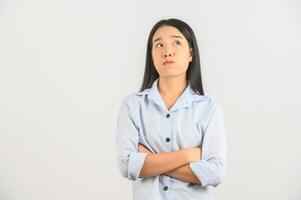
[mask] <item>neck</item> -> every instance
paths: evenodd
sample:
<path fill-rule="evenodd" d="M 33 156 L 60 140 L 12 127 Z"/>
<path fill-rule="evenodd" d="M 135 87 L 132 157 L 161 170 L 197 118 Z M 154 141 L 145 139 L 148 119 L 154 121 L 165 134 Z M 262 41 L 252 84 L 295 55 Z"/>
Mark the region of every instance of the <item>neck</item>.
<path fill-rule="evenodd" d="M 184 76 L 168 77 L 159 77 L 158 86 L 158 90 L 161 96 L 163 96 L 171 99 L 178 98 L 184 91 L 188 85 L 188 83 L 186 79 L 186 74 L 182 75 Z"/>

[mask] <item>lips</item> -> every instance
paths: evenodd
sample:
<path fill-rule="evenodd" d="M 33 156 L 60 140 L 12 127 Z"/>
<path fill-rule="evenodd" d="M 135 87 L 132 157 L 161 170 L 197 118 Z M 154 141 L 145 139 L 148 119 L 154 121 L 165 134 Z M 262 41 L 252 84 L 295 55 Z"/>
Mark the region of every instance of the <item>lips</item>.
<path fill-rule="evenodd" d="M 163 62 L 164 65 L 171 64 L 175 62 L 173 61 L 167 60 Z"/>

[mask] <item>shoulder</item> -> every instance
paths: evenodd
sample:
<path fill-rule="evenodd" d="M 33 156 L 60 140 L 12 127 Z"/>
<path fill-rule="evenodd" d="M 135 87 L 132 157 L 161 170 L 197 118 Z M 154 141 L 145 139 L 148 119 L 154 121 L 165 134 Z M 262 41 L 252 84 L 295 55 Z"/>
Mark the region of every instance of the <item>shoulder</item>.
<path fill-rule="evenodd" d="M 124 100 L 125 101 L 134 103 L 134 102 L 138 101 L 143 98 L 144 98 L 145 94 L 146 94 L 144 90 L 143 92 L 132 92 L 127 95 L 123 98 Z"/>
<path fill-rule="evenodd" d="M 201 95 L 194 93 L 192 95 L 192 100 L 197 101 L 199 101 L 203 103 L 209 103 L 213 102 L 214 99 L 210 96 L 206 95 Z"/>
<path fill-rule="evenodd" d="M 214 108 L 214 107 L 218 106 L 218 103 L 214 97 L 208 95 L 204 95 L 194 94 L 192 96 L 193 101 L 195 101 L 203 106 Z"/>
<path fill-rule="evenodd" d="M 210 107 L 211 111 L 214 112 L 217 110 L 220 110 L 221 108 L 221 106 L 219 102 L 215 98 L 211 96 L 207 96 L 208 107 Z"/>
<path fill-rule="evenodd" d="M 196 107 L 195 107 L 202 115 L 208 117 L 206 118 L 211 118 L 213 114 L 214 115 L 223 113 L 222 112 L 221 107 L 221 105 L 215 97 L 208 95 L 201 95 L 196 94 L 192 95 L 196 97 L 193 97 L 199 101 L 192 102 L 196 104 Z"/>
<path fill-rule="evenodd" d="M 222 117 L 223 115 L 223 113 L 220 102 L 218 100 L 211 96 L 206 96 L 206 108 L 205 110 L 207 111 L 209 119 L 210 118 L 212 118 L 214 116 Z"/>
<path fill-rule="evenodd" d="M 142 91 L 138 91 L 132 92 L 127 95 L 123 98 L 123 101 L 129 103 L 129 104 L 133 104 L 137 103 L 146 97 L 150 92 L 151 88 L 147 88 L 149 89 L 146 89 Z"/>
<path fill-rule="evenodd" d="M 142 92 L 133 92 L 129 93 L 121 99 L 121 106 L 131 107 L 137 105 L 141 100 L 142 99 L 143 99 L 145 95 L 142 94 Z"/>

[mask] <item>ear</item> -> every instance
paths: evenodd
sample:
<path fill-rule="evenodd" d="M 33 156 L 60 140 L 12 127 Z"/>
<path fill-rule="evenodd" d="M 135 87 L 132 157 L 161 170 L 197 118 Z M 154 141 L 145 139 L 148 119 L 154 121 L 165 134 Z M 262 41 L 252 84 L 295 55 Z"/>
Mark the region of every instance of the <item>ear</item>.
<path fill-rule="evenodd" d="M 189 63 L 190 61 L 191 63 L 193 56 L 193 48 L 190 48 L 189 52 L 190 51 Z"/>

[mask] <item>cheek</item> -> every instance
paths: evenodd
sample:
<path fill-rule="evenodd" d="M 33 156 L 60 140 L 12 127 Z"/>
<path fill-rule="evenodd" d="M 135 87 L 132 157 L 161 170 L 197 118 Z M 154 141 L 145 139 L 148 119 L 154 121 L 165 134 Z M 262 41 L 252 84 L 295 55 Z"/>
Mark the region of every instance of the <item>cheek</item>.
<path fill-rule="evenodd" d="M 178 52 L 178 57 L 177 59 L 179 63 L 181 66 L 181 68 L 187 68 L 189 63 L 189 53 L 188 53 L 185 51 L 180 51 L 182 52 Z"/>
<path fill-rule="evenodd" d="M 153 51 L 152 54 L 152 56 L 154 64 L 162 62 L 161 61 L 160 56 L 160 52 L 156 51 Z"/>
<path fill-rule="evenodd" d="M 155 61 L 157 57 L 156 52 L 152 50 L 152 52 L 151 52 L 153 60 Z"/>

